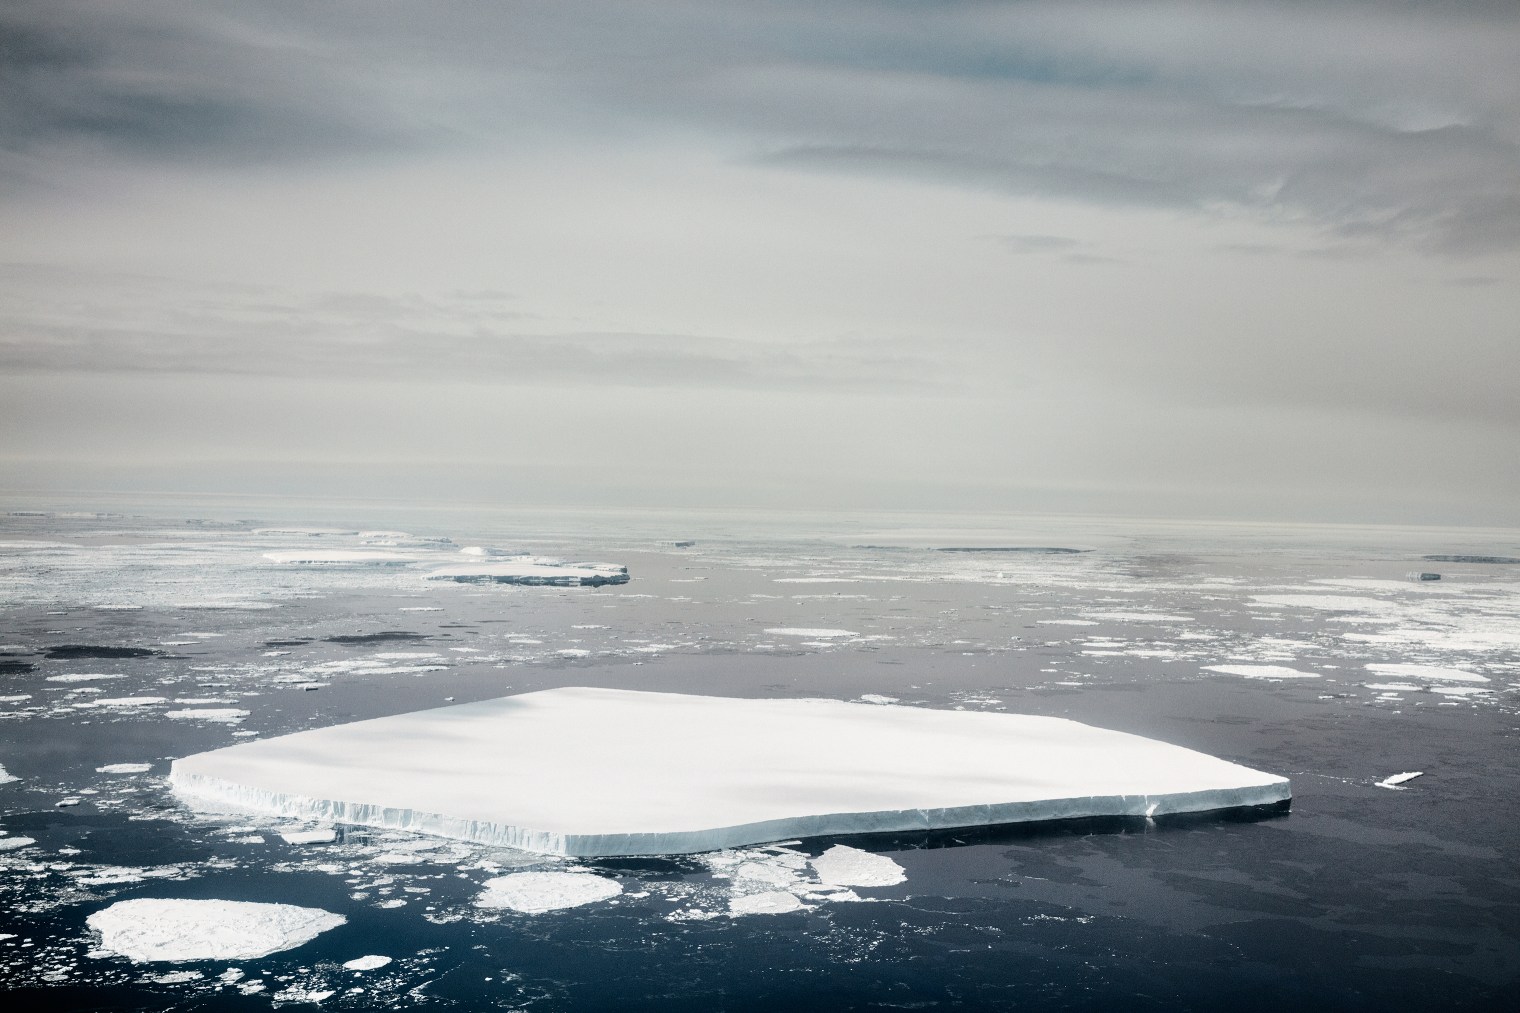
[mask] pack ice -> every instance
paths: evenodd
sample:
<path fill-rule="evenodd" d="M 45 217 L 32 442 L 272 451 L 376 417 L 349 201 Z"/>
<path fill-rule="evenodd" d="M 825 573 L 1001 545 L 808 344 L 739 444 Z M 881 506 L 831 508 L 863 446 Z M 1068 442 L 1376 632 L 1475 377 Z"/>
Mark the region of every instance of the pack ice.
<path fill-rule="evenodd" d="M 397 828 L 551 854 L 589 856 L 691 853 L 800 837 L 961 827 L 1076 817 L 1168 814 L 1277 803 L 1292 797 L 1287 779 L 1158 741 L 1058 718 L 866 705 L 821 699 L 753 700 L 595 688 L 561 688 L 312 730 L 197 754 L 174 761 L 169 781 L 186 802 L 205 809 L 248 808 L 293 817 Z"/>
<path fill-rule="evenodd" d="M 522 556 L 504 560 L 488 557 L 479 561 L 434 569 L 428 575 L 429 579 L 471 583 L 501 583 L 527 585 L 572 586 L 597 586 L 628 583 L 629 575 L 625 566 L 599 563 L 568 563 L 540 557 Z"/>

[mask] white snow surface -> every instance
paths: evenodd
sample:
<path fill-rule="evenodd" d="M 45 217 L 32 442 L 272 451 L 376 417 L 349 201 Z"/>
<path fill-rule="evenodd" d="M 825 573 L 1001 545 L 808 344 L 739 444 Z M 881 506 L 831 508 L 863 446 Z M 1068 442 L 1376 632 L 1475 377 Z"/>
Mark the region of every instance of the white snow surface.
<path fill-rule="evenodd" d="M 1448 681 L 1482 683 L 1490 681 L 1487 677 L 1461 670 L 1420 664 L 1402 663 L 1371 663 L 1364 666 L 1369 670 L 1379 674 L 1403 678 L 1414 678 L 1435 681 Z"/>
<path fill-rule="evenodd" d="M 116 763 L 97 767 L 96 771 L 100 773 L 123 775 L 149 772 L 152 768 L 152 763 Z"/>
<path fill-rule="evenodd" d="M 895 885 L 906 881 L 906 874 L 900 865 L 890 858 L 842 845 L 835 845 L 818 857 L 809 861 L 821 882 L 828 885 L 869 887 Z"/>
<path fill-rule="evenodd" d="M 433 569 L 428 574 L 428 579 L 475 583 L 499 583 L 562 586 L 588 586 L 626 583 L 629 578 L 626 567 L 615 564 L 587 563 L 572 563 L 540 557 L 523 556 L 502 560 L 485 557 L 482 561 Z"/>
<path fill-rule="evenodd" d="M 1291 796 L 1287 779 L 1161 742 L 1058 718 L 909 707 L 872 707 L 830 699 L 750 700 L 597 688 L 561 688 L 330 727 L 244 743 L 175 760 L 169 781 L 188 802 L 216 809 L 231 805 L 303 820 L 392 827 L 549 854 L 597 856 L 700 852 L 797 837 L 942 828 L 1089 816 L 1189 812 L 1278 802 Z"/>
<path fill-rule="evenodd" d="M 1381 781 L 1375 783 L 1375 786 L 1384 788 L 1395 789 L 1400 785 L 1423 775 L 1423 771 L 1410 771 L 1391 775 Z"/>
<path fill-rule="evenodd" d="M 162 961 L 236 960 L 256 958 L 302 945 L 322 933 L 345 923 L 345 917 L 324 910 L 283 904 L 212 900 L 138 898 L 118 902 L 89 916 L 86 924 L 101 935 L 102 949 L 139 962 Z"/>
<path fill-rule="evenodd" d="M 730 900 L 729 914 L 734 917 L 759 914 L 781 914 L 804 910 L 805 906 L 793 893 L 785 891 L 768 891 L 764 892 L 735 896 Z"/>
<path fill-rule="evenodd" d="M 18 781 L 21 779 L 13 775 L 9 774 L 3 765 L 0 765 L 0 784 L 4 784 Z"/>
<path fill-rule="evenodd" d="M 1253 679 L 1295 679 L 1320 678 L 1317 674 L 1305 672 L 1284 666 L 1268 665 L 1213 665 L 1203 667 L 1207 671 Z"/>
<path fill-rule="evenodd" d="M 366 971 L 380 968 L 391 964 L 393 958 L 382 955 L 367 955 L 344 962 L 342 966 L 346 969 L 356 971 Z"/>
<path fill-rule="evenodd" d="M 773 635 L 803 637 L 822 639 L 853 637 L 859 635 L 853 631 L 839 629 L 817 628 L 768 628 L 763 632 Z"/>
<path fill-rule="evenodd" d="M 579 906 L 609 899 L 622 893 L 622 887 L 617 881 L 588 873 L 539 871 L 516 873 L 487 880 L 475 903 L 479 908 L 508 909 L 522 913 L 533 914 Z"/>

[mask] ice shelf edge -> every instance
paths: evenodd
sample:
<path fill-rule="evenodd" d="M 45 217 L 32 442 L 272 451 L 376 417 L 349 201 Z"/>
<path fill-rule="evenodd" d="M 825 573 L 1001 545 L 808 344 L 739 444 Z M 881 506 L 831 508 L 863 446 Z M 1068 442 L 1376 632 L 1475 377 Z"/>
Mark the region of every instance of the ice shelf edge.
<path fill-rule="evenodd" d="M 590 858 L 699 853 L 797 838 L 951 829 L 1093 817 L 1144 817 L 1265 806 L 1292 800 L 1290 781 L 1277 777 L 1262 784 L 1153 795 L 1111 795 L 939 808 L 798 816 L 728 827 L 659 833 L 605 834 L 566 834 L 365 803 L 318 799 L 250 787 L 179 770 L 176 760 L 168 779 L 173 791 L 183 796 L 194 796 L 237 808 L 282 816 L 401 830 L 549 855 Z"/>

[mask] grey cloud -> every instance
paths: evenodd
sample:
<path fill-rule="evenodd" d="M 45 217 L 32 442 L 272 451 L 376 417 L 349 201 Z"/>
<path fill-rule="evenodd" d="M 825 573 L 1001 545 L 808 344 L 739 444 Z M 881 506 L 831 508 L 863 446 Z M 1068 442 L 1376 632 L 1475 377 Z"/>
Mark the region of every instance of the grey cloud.
<path fill-rule="evenodd" d="M 572 382 L 578 385 L 770 390 L 930 390 L 951 385 L 942 354 L 934 358 L 902 340 L 840 338 L 785 344 L 751 342 L 718 336 L 645 333 L 545 332 L 499 293 L 467 293 L 448 298 L 336 292 L 297 297 L 251 285 L 210 285 L 132 274 L 77 271 L 28 264 L 0 265 L 0 278 L 16 296 L 0 314 L 0 370 L 12 372 L 151 374 L 190 373 L 295 377 L 461 379 L 484 383 Z"/>
<path fill-rule="evenodd" d="M 666 125 L 708 131 L 713 145 L 769 163 L 841 172 L 902 174 L 956 185 L 1198 211 L 1226 204 L 1271 219 L 1309 220 L 1335 236 L 1406 239 L 1446 253 L 1520 246 L 1520 88 L 1512 69 L 1520 41 L 1520 9 L 1511 4 L 1280 3 L 957 3 L 703 4 L 672 2 L 373 6 L 345 4 L 24 4 L 8 6 L 3 121 L 8 151 L 89 142 L 149 156 L 278 159 L 513 143 L 528 133 L 603 133 L 611 139 Z"/>

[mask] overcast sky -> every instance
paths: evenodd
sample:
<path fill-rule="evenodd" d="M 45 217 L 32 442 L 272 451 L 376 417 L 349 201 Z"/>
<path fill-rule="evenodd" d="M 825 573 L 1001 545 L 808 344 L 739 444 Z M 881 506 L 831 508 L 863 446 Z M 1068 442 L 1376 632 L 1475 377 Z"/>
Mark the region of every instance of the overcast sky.
<path fill-rule="evenodd" d="M 9 0 L 0 19 L 0 486 L 386 496 L 544 503 L 1043 510 L 1271 518 L 1520 524 L 1520 3 L 1503 2 L 900 2 L 108 3 Z"/>

